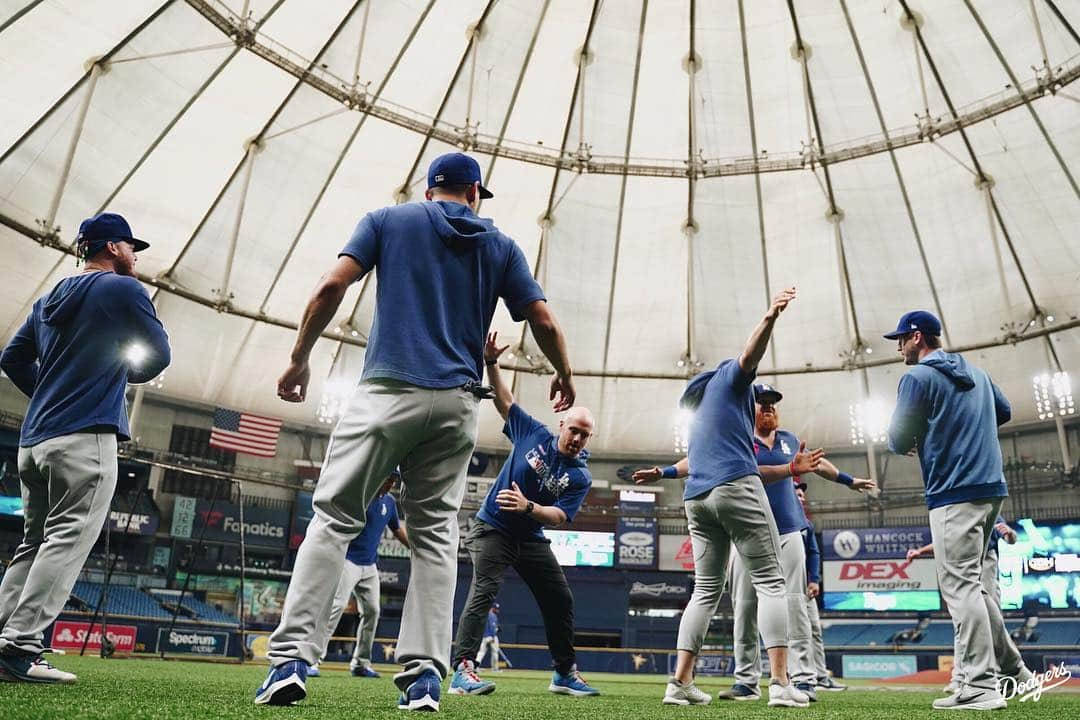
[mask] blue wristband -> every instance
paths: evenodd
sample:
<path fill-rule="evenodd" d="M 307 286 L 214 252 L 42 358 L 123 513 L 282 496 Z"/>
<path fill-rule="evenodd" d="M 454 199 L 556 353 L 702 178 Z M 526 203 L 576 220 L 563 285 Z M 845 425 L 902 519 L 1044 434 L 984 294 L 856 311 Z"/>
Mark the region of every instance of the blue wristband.
<path fill-rule="evenodd" d="M 854 479 L 853 476 L 843 472 L 838 472 L 837 482 L 845 485 L 850 487 L 853 483 Z"/>
<path fill-rule="evenodd" d="M 665 467 L 661 471 L 661 477 L 666 478 L 672 479 L 678 477 L 678 473 L 677 468 L 673 465 Z"/>

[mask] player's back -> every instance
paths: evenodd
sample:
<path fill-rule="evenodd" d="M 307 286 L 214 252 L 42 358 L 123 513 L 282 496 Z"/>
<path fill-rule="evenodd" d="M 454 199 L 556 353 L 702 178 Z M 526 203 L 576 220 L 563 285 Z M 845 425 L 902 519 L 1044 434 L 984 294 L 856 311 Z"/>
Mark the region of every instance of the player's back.
<path fill-rule="evenodd" d="M 368 346 L 363 377 L 395 379 L 428 388 L 456 387 L 481 378 L 484 341 L 499 297 L 503 297 L 515 320 L 522 320 L 525 306 L 544 297 L 519 247 L 496 228 L 490 219 L 477 217 L 469 207 L 459 203 L 440 201 L 398 205 L 371 213 L 363 219 L 343 253 L 355 258 L 365 269 L 377 272 L 376 309 Z"/>

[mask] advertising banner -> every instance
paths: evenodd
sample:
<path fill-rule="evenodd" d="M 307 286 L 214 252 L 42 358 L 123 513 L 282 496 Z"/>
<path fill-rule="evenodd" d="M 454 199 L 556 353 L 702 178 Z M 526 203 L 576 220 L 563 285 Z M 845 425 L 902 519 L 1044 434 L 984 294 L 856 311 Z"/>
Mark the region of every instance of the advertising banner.
<path fill-rule="evenodd" d="M 616 530 L 618 567 L 655 569 L 657 565 L 657 549 L 656 545 L 657 531 L 657 525 L 655 517 L 618 517 Z"/>
<path fill-rule="evenodd" d="M 881 679 L 898 677 L 913 674 L 917 671 L 917 661 L 915 655 L 842 655 L 842 678 L 847 679 L 859 678 L 870 679 Z"/>
<path fill-rule="evenodd" d="M 937 580 L 934 560 L 930 558 L 922 558 L 909 561 L 901 559 L 887 560 L 849 560 L 839 561 L 831 560 L 823 563 L 823 586 L 830 592 L 852 592 L 856 591 L 883 592 L 929 590 L 937 590 Z"/>
<path fill-rule="evenodd" d="M 154 535 L 159 527 L 160 519 L 157 513 L 132 513 L 114 509 L 109 512 L 109 525 L 111 530 L 136 535 Z"/>
<path fill-rule="evenodd" d="M 197 500 L 195 519 L 191 535 L 196 538 L 202 536 L 205 540 L 239 542 L 241 530 L 240 507 L 234 503 L 222 501 Z M 291 521 L 287 512 L 283 511 L 245 505 L 243 511 L 243 531 L 246 544 L 278 548 L 283 548 L 287 545 Z"/>
<path fill-rule="evenodd" d="M 50 644 L 52 648 L 66 650 L 80 650 L 90 630 L 90 623 L 84 622 L 57 620 L 53 627 Z M 119 625 L 108 623 L 106 637 L 112 642 L 117 652 L 122 653 L 129 653 L 134 651 L 136 642 L 137 627 L 129 625 Z M 97 654 L 101 647 L 101 624 L 95 624 L 93 630 L 90 634 L 87 650 Z"/>
<path fill-rule="evenodd" d="M 721 676 L 733 674 L 735 662 L 733 656 L 725 655 L 701 654 L 696 658 L 694 671 L 696 675 L 705 676 Z M 672 653 L 668 657 L 668 674 L 674 674 L 678 654 Z"/>
<path fill-rule="evenodd" d="M 823 531 L 823 544 L 822 551 L 824 560 L 878 559 L 905 558 L 908 550 L 921 547 L 932 542 L 929 527 L 901 527 L 899 528 L 876 528 L 829 530 Z"/>
<path fill-rule="evenodd" d="M 158 628 L 157 653 L 182 654 L 188 654 L 204 656 L 227 656 L 229 634 L 225 632 L 217 632 L 183 628 Z"/>
<path fill-rule="evenodd" d="M 576 531 L 545 529 L 544 534 L 551 543 L 551 548 L 561 566 L 614 567 L 615 541 L 614 534 L 609 532 Z"/>
<path fill-rule="evenodd" d="M 644 601 L 654 601 L 671 600 L 683 605 L 689 599 L 692 587 L 690 578 L 685 576 L 677 577 L 668 577 L 660 581 L 654 577 L 631 576 L 627 580 L 628 585 L 627 592 L 631 600 Z"/>
<path fill-rule="evenodd" d="M 689 535 L 660 535 L 658 544 L 659 550 L 658 570 L 692 572 L 694 568 L 694 558 L 692 546 Z"/>

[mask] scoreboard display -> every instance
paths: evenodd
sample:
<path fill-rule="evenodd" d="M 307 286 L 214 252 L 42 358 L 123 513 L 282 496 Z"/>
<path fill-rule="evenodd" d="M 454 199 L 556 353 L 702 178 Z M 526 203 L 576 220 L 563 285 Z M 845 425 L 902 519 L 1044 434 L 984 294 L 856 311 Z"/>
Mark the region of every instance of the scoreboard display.
<path fill-rule="evenodd" d="M 1011 546 L 1004 539 L 998 540 L 999 569 L 1002 610 L 1020 610 L 1029 607 L 1043 609 L 1080 610 L 1080 523 L 1048 524 L 1023 519 L 1011 525 L 1017 532 L 1017 542 Z"/>
<path fill-rule="evenodd" d="M 567 566 L 613 567 L 615 556 L 615 533 L 605 532 L 574 531 L 545 529 L 544 534 L 550 540 L 552 549 L 560 565 Z"/>

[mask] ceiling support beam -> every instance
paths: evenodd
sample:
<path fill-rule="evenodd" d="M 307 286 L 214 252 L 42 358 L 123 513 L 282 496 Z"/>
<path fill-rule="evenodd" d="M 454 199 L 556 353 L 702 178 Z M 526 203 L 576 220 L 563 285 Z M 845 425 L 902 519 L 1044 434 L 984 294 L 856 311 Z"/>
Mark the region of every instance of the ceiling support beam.
<path fill-rule="evenodd" d="M 920 231 L 915 216 L 904 178 L 899 165 L 895 150 L 890 144 L 888 153 L 902 199 L 907 217 L 912 230 L 913 237 L 930 290 L 937 315 L 942 321 L 945 345 L 951 344 L 946 319 Z M 876 90 L 868 70 L 862 48 L 849 13 L 846 0 L 839 0 L 845 19 L 873 105 L 880 129 L 887 142 L 890 138 Z"/>

